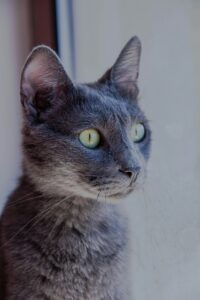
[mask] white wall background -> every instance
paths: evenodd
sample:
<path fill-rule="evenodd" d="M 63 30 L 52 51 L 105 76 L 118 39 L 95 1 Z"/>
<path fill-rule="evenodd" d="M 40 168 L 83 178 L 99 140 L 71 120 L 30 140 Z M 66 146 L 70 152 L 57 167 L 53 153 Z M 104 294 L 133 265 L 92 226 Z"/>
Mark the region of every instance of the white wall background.
<path fill-rule="evenodd" d="M 0 211 L 8 193 L 12 190 L 16 183 L 16 179 L 20 171 L 20 163 L 21 159 L 20 154 L 20 104 L 19 91 L 20 71 L 29 47 L 29 34 L 28 30 L 29 26 L 29 22 L 27 14 L 28 6 L 28 1 L 24 0 L 12 1 L 14 0 L 0 0 L 0 37 L 1 41 L 0 50 Z"/>
<path fill-rule="evenodd" d="M 153 141 L 152 156 L 149 166 L 149 177 L 143 191 L 133 195 L 125 205 L 128 211 L 131 223 L 132 257 L 132 272 L 131 277 L 133 300 L 200 300 L 200 294 L 200 143 L 199 137 L 200 119 L 200 61 L 199 57 L 200 49 L 200 1 L 196 0 L 108 0 L 95 1 L 91 0 L 74 0 L 77 59 L 77 79 L 82 81 L 93 80 L 105 71 L 114 61 L 125 42 L 134 34 L 139 35 L 143 43 L 143 49 L 140 80 L 141 92 L 141 104 L 150 120 L 153 131 Z M 15 184 L 17 176 L 20 171 L 20 132 L 19 77 L 21 66 L 26 56 L 29 43 L 28 25 L 29 21 L 26 16 L 28 1 L 0 0 L 0 34 L 2 43 L 0 49 L 0 206 L 4 201 L 6 196 Z"/>
<path fill-rule="evenodd" d="M 143 191 L 133 195 L 126 205 L 131 222 L 132 256 L 132 272 L 131 276 L 133 299 L 140 300 L 200 300 L 200 140 L 199 136 L 200 126 L 200 28 L 200 1 L 196 0 L 127 0 L 123 1 L 117 0 L 86 1 L 74 0 L 77 59 L 77 79 L 81 81 L 94 80 L 100 75 L 113 63 L 124 44 L 134 34 L 139 35 L 143 44 L 143 48 L 140 79 L 141 95 L 141 104 L 150 120 L 153 131 L 153 142 L 152 155 L 149 166 L 149 177 Z"/>

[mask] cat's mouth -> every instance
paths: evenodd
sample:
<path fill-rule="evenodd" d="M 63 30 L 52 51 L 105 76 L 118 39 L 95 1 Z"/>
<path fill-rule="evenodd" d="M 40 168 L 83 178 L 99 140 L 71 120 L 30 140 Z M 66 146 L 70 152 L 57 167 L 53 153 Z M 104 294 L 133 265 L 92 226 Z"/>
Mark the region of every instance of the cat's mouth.
<path fill-rule="evenodd" d="M 135 181 L 131 181 L 125 182 L 127 181 L 121 182 L 114 182 L 110 181 L 107 183 L 93 185 L 90 187 L 91 191 L 97 195 L 97 199 L 101 199 L 101 198 L 106 200 L 107 199 L 119 199 L 126 196 L 131 193 L 135 189 L 136 185 Z"/>
<path fill-rule="evenodd" d="M 139 171 L 136 175 L 131 178 L 120 173 L 116 175 L 116 174 L 108 176 L 105 176 L 105 174 L 93 174 L 85 176 L 84 174 L 79 174 L 81 185 L 81 193 L 87 194 L 90 197 L 96 200 L 100 201 L 113 200 L 125 198 L 127 196 L 132 192 L 137 189 L 138 185 L 140 185 L 140 173 Z"/>

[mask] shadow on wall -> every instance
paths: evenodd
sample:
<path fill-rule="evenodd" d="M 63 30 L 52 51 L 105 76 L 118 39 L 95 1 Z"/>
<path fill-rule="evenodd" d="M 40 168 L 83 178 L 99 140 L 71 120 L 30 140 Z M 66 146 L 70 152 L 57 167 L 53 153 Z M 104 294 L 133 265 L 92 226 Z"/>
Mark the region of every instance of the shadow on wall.
<path fill-rule="evenodd" d="M 20 1 L 9 1 L 3 0 L 0 4 L 0 34 L 2 43 L 0 49 L 0 64 L 1 68 L 0 79 L 0 134 L 1 138 L 0 155 L 0 207 L 1 209 L 7 195 L 14 187 L 20 171 L 21 154 L 20 153 L 20 125 L 21 127 L 20 110 L 19 85 L 20 79 L 20 71 L 25 58 L 30 48 L 30 42 L 28 10 L 28 1 L 24 0 Z"/>
<path fill-rule="evenodd" d="M 16 178 L 20 175 L 21 155 L 20 145 L 21 141 L 20 131 L 21 125 L 21 116 L 19 91 L 20 83 L 20 73 L 25 60 L 32 47 L 39 44 L 45 44 L 52 47 L 56 50 L 57 46 L 55 31 L 55 12 L 54 1 L 48 0 L 41 1 L 37 0 L 31 1 L 21 0 L 19 1 L 5 0 L 0 1 L 0 34 L 1 38 L 0 59 L 1 70 L 0 91 L 0 134 L 1 138 L 0 157 L 0 210 L 6 197 L 14 187 L 16 183 Z"/>

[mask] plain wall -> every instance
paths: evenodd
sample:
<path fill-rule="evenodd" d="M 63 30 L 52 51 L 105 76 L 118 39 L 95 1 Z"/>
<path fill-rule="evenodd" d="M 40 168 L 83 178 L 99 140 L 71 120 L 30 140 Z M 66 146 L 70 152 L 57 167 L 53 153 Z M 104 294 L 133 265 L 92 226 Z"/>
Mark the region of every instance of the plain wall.
<path fill-rule="evenodd" d="M 133 299 L 140 300 L 200 300 L 200 294 L 200 158 L 200 141 L 199 137 L 200 121 L 200 61 L 199 57 L 200 49 L 200 1 L 190 0 L 170 0 L 166 1 L 154 0 L 124 0 L 97 1 L 89 0 L 75 0 L 74 5 L 76 41 L 77 79 L 84 82 L 96 79 L 113 63 L 123 46 L 132 35 L 136 34 L 141 38 L 143 46 L 140 77 L 140 97 L 141 105 L 150 121 L 153 132 L 153 142 L 152 153 L 149 165 L 148 180 L 141 191 L 132 195 L 129 200 L 121 205 L 126 206 L 131 223 L 132 261 L 131 283 Z"/>
<path fill-rule="evenodd" d="M 14 187 L 17 179 L 20 173 L 21 152 L 20 147 L 21 140 L 20 136 L 21 118 L 20 103 L 19 92 L 20 72 L 26 56 L 30 48 L 30 44 L 28 10 L 28 1 L 24 0 L 19 0 L 15 1 L 11 0 L 0 0 L 0 36 L 1 40 L 0 53 L 0 210 L 7 196 Z"/>

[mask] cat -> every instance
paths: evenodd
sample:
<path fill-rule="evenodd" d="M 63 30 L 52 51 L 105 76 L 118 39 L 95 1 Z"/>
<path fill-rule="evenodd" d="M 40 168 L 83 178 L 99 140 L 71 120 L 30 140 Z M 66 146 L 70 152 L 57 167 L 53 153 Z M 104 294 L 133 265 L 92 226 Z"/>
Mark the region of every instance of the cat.
<path fill-rule="evenodd" d="M 21 77 L 21 100 L 23 112 L 23 174 L 16 189 L 9 198 L 1 216 L 1 255 L 3 267 L 1 274 L 3 285 L 1 300 L 29 300 L 33 299 L 66 300 L 130 300 L 127 286 L 128 254 L 128 242 L 129 238 L 126 218 L 121 214 L 118 204 L 118 199 L 124 198 L 142 184 L 146 171 L 146 165 L 150 154 L 151 132 L 148 122 L 138 103 L 138 87 L 137 83 L 141 51 L 141 43 L 138 37 L 134 36 L 127 43 L 114 64 L 98 81 L 87 84 L 75 84 L 67 75 L 60 60 L 53 50 L 46 46 L 38 46 L 32 50 L 24 66 Z"/>

